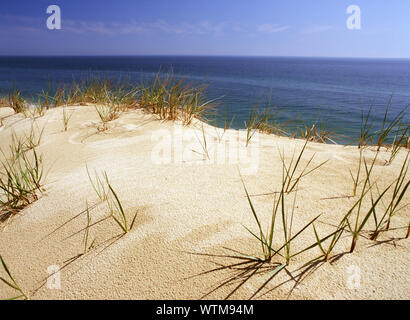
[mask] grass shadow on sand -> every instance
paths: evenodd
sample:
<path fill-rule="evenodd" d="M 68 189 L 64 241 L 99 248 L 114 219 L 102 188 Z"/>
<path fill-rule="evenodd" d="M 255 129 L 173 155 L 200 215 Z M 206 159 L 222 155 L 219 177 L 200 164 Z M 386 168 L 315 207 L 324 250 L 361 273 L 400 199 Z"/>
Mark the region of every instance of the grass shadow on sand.
<path fill-rule="evenodd" d="M 259 299 L 271 292 L 290 282 L 295 282 L 288 294 L 286 298 L 290 298 L 293 292 L 302 282 L 305 279 L 319 269 L 322 265 L 327 262 L 323 259 L 318 259 L 310 262 L 295 270 L 290 271 L 288 266 L 277 262 L 268 262 L 249 257 L 235 250 L 224 247 L 230 253 L 224 254 L 214 254 L 187 252 L 189 254 L 205 257 L 213 258 L 212 262 L 217 267 L 197 274 L 185 279 L 186 280 L 192 278 L 226 271 L 230 271 L 231 274 L 218 282 L 206 293 L 199 298 L 202 300 L 221 289 L 230 286 L 234 286 L 224 298 L 224 300 L 228 300 L 255 276 L 264 276 L 266 279 L 251 295 L 248 299 L 251 300 L 255 298 Z M 289 278 L 270 289 L 267 289 L 267 285 L 271 283 L 281 272 L 286 272 Z M 329 263 L 333 264 L 343 256 L 346 252 L 335 256 L 329 259 Z M 219 262 L 215 259 L 230 260 L 233 263 Z"/>

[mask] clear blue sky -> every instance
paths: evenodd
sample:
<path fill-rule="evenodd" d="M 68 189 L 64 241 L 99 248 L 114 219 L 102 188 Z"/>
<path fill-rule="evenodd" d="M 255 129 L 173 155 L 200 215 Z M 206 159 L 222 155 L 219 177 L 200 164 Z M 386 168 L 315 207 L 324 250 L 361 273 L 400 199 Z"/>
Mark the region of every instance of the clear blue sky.
<path fill-rule="evenodd" d="M 116 0 L 21 0 L 15 1 L 3 0 L 0 7 L 0 55 L 205 55 L 308 56 L 349 57 L 387 57 L 410 58 L 410 1 L 404 0 L 313 0 L 205 0 Z M 47 30 L 46 25 L 47 15 L 46 8 L 53 4 L 60 5 L 62 18 L 62 30 Z M 362 30 L 347 30 L 347 7 L 352 4 L 360 6 Z"/>

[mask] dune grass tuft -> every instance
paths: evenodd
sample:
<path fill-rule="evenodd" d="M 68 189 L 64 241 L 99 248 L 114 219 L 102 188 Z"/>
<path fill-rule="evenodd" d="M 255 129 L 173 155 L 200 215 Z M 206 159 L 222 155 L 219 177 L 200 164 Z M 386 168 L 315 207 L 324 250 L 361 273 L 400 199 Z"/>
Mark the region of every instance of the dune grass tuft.
<path fill-rule="evenodd" d="M 8 160 L 4 154 L 5 160 L 1 162 L 3 168 L 0 172 L 0 203 L 6 210 L 8 214 L 16 213 L 25 207 L 38 199 L 38 193 L 43 191 L 41 189 L 45 175 L 43 168 L 43 164 L 42 157 L 38 155 L 35 148 L 31 149 L 31 151 L 23 152 L 19 151 L 20 147 L 12 146 L 9 148 L 15 152 Z"/>
<path fill-rule="evenodd" d="M 320 120 L 316 122 L 311 126 L 307 126 L 309 125 L 303 123 L 302 127 L 296 129 L 296 133 L 295 133 L 294 137 L 299 137 L 302 139 L 308 140 L 310 142 L 322 143 L 326 143 L 330 142 L 336 144 L 334 140 L 335 133 L 331 130 L 327 129 L 323 121 Z"/>
<path fill-rule="evenodd" d="M 170 121 L 180 120 L 185 125 L 190 125 L 193 119 L 197 118 L 201 120 L 205 120 L 216 106 L 215 100 L 206 100 L 204 97 L 205 86 L 195 87 L 187 82 L 183 77 L 179 79 L 171 73 L 163 74 L 158 73 L 154 78 L 151 83 L 144 84 L 140 90 L 139 99 L 138 103 L 140 107 L 149 112 L 155 114 L 162 120 L 172 120 Z"/>
<path fill-rule="evenodd" d="M 94 182 L 92 179 L 87 166 L 87 174 L 95 192 L 102 202 L 107 202 L 108 207 L 110 212 L 110 216 L 118 225 L 125 234 L 131 231 L 135 223 L 138 212 L 137 210 L 130 225 L 128 222 L 122 203 L 119 198 L 117 194 L 109 180 L 107 173 L 104 171 L 101 178 L 97 172 L 95 173 L 96 179 Z"/>
<path fill-rule="evenodd" d="M 13 109 L 15 113 L 22 113 L 27 108 L 27 104 L 25 100 L 22 96 L 20 90 L 15 87 L 12 91 L 8 93 L 8 106 L 12 108 Z"/>
<path fill-rule="evenodd" d="M 63 118 L 62 118 L 64 130 L 66 132 L 68 129 L 68 125 L 70 120 L 73 115 L 73 111 L 72 113 L 68 113 L 65 106 L 64 108 L 63 106 Z"/>
<path fill-rule="evenodd" d="M 375 223 L 375 227 L 371 235 L 371 240 L 376 240 L 380 233 L 388 231 L 390 227 L 392 217 L 399 213 L 409 205 L 408 203 L 400 206 L 408 189 L 410 184 L 410 180 L 405 181 L 408 177 L 408 172 L 410 161 L 409 156 L 410 152 L 408 152 L 397 177 L 393 182 L 391 186 L 394 185 L 393 192 L 386 204 L 381 198 L 381 202 L 383 206 L 383 213 L 380 219 L 377 218 L 375 204 L 374 200 L 372 198 L 372 203 L 374 207 L 373 212 L 374 219 Z M 377 190 L 379 195 L 378 198 L 380 198 L 385 192 L 380 193 L 380 191 L 376 183 Z"/>
<path fill-rule="evenodd" d="M 304 146 L 300 153 L 297 161 L 292 170 L 292 166 L 294 159 L 294 155 L 290 163 L 287 166 L 284 157 L 281 153 L 282 171 L 282 177 L 281 188 L 278 194 L 275 194 L 271 219 L 266 233 L 263 231 L 262 224 L 258 216 L 243 180 L 242 181 L 250 208 L 258 227 L 258 234 L 253 233 L 249 228 L 245 227 L 260 243 L 263 255 L 263 261 L 270 262 L 275 255 L 279 255 L 285 259 L 285 261 L 282 267 L 288 266 L 292 258 L 310 249 L 311 247 L 305 248 L 295 253 L 291 253 L 292 242 L 321 216 L 318 215 L 297 232 L 294 235 L 292 230 L 294 218 L 297 190 L 295 192 L 291 207 L 289 209 L 287 202 L 288 193 L 297 187 L 302 178 L 310 172 L 305 174 L 306 169 L 312 160 L 312 158 L 301 174 L 294 179 L 295 172 L 306 146 L 307 140 Z M 275 232 L 275 228 L 278 216 L 280 216 L 280 222 L 282 223 L 283 235 L 282 246 L 275 249 L 273 243 Z M 319 168 L 321 165 L 311 170 L 311 172 Z M 282 249 L 285 252 L 281 253 Z M 278 271 L 282 270 L 279 267 Z"/>
<path fill-rule="evenodd" d="M 112 104 L 110 105 L 95 106 L 95 109 L 101 121 L 102 125 L 103 126 L 98 129 L 101 131 L 106 131 L 108 128 L 108 123 L 116 119 L 120 116 L 120 109 L 115 105 Z"/>

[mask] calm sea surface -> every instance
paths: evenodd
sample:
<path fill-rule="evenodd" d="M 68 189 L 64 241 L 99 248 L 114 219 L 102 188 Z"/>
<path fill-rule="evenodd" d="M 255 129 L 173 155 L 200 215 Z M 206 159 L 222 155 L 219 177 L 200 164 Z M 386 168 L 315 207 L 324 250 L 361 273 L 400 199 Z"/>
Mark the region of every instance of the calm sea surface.
<path fill-rule="evenodd" d="M 277 107 L 277 121 L 283 123 L 291 129 L 302 118 L 306 124 L 321 119 L 328 128 L 340 135 L 335 139 L 339 142 L 348 143 L 357 136 L 360 129 L 362 109 L 367 110 L 373 104 L 372 116 L 375 127 L 379 126 L 389 99 L 392 94 L 391 118 L 410 103 L 410 60 L 366 59 L 303 58 L 257 57 L 178 57 L 152 56 L 150 57 L 0 57 L 0 93 L 4 93 L 15 85 L 23 91 L 23 95 L 34 100 L 37 94 L 46 90 L 49 80 L 55 90 L 58 85 L 71 84 L 73 79 L 78 80 L 88 78 L 93 75 L 105 78 L 126 80 L 134 84 L 150 80 L 159 70 L 166 71 L 173 70 L 174 75 L 183 76 L 195 83 L 204 83 L 208 85 L 207 95 L 210 99 L 219 98 L 219 108 L 221 115 L 229 107 L 229 118 L 234 116 L 233 127 L 241 128 L 248 117 L 250 108 L 257 106 L 264 107 L 268 101 Z"/>

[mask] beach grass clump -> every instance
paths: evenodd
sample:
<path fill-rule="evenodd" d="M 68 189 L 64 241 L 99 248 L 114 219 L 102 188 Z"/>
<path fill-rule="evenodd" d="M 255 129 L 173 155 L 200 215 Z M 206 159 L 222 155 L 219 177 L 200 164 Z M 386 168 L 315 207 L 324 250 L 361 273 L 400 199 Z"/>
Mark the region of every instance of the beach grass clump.
<path fill-rule="evenodd" d="M 390 157 L 388 161 L 387 160 L 386 165 L 390 165 L 396 157 L 397 155 L 403 148 L 410 149 L 410 124 L 400 124 L 394 136 L 394 138 L 390 148 Z"/>
<path fill-rule="evenodd" d="M 302 127 L 297 127 L 293 138 L 299 138 L 304 139 L 310 142 L 321 143 L 325 144 L 329 142 L 336 144 L 334 140 L 335 133 L 331 130 L 327 129 L 324 122 L 321 120 L 312 124 L 311 126 L 303 123 Z"/>
<path fill-rule="evenodd" d="M 65 133 L 68 129 L 69 121 L 70 121 L 72 116 L 73 116 L 73 112 L 69 113 L 67 111 L 65 105 L 63 108 L 63 119 L 62 117 L 63 126 Z"/>
<path fill-rule="evenodd" d="M 307 168 L 313 159 L 313 157 L 309 160 L 306 166 L 299 175 L 295 175 L 296 170 L 301 160 L 308 141 L 306 141 L 295 163 L 294 162 L 295 152 L 289 164 L 287 165 L 283 154 L 281 154 L 282 170 L 282 175 L 281 188 L 279 192 L 275 194 L 272 213 L 270 222 L 268 226 L 268 231 L 265 233 L 250 196 L 242 179 L 242 181 L 250 208 L 258 227 L 258 235 L 253 232 L 248 228 L 245 227 L 260 243 L 262 250 L 264 261 L 270 262 L 273 257 L 278 254 L 285 258 L 285 263 L 281 266 L 289 265 L 291 258 L 304 252 L 310 249 L 310 247 L 306 248 L 295 253 L 291 253 L 291 246 L 294 240 L 301 234 L 321 216 L 319 215 L 313 219 L 297 232 L 294 235 L 292 229 L 296 204 L 297 190 L 295 190 L 292 205 L 289 209 L 287 198 L 289 193 L 295 189 L 303 177 L 317 169 L 325 163 L 323 163 L 306 173 Z M 276 249 L 273 248 L 273 241 L 275 233 L 275 226 L 279 215 L 280 221 L 283 232 L 283 245 Z M 281 250 L 285 251 L 281 254 Z"/>
<path fill-rule="evenodd" d="M 276 122 L 278 110 L 274 107 L 268 105 L 271 104 L 268 102 L 266 107 L 262 109 L 255 107 L 250 109 L 248 119 L 244 124 L 246 129 L 247 135 L 247 140 L 246 145 L 247 147 L 256 132 L 267 134 L 273 134 L 281 136 L 289 136 L 289 134 L 284 130 L 280 124 Z"/>
<path fill-rule="evenodd" d="M 15 279 L 12 275 L 4 260 L 2 256 L 0 254 L 0 261 L 4 270 L 8 276 L 9 280 L 4 279 L 6 278 L 0 277 L 1 281 L 9 287 L 13 289 L 19 293 L 19 295 L 11 298 L 6 299 L 9 300 L 14 300 L 21 299 L 28 300 L 29 298 L 28 296 L 18 284 Z"/>
<path fill-rule="evenodd" d="M 43 164 L 42 157 L 38 155 L 35 148 L 31 149 L 31 151 L 23 152 L 18 151 L 20 147 L 11 146 L 10 150 L 16 150 L 17 153 L 12 154 L 11 158 L 1 161 L 2 169 L 0 172 L 0 205 L 5 208 L 8 214 L 16 213 L 38 199 L 38 193 L 42 193 L 41 189 L 45 175 L 43 168 Z M 4 156 L 6 155 L 2 152 Z"/>
<path fill-rule="evenodd" d="M 292 206 L 288 207 L 287 200 L 288 195 L 285 190 L 289 177 L 286 173 L 285 165 L 282 169 L 282 178 L 281 189 L 277 196 L 275 194 L 271 218 L 267 228 L 267 232 L 263 232 L 264 229 L 253 204 L 251 198 L 242 179 L 242 181 L 250 208 L 258 227 L 258 232 L 257 234 L 245 227 L 251 235 L 257 239 L 261 246 L 263 258 L 255 256 L 254 259 L 264 262 L 271 262 L 273 257 L 277 255 L 285 259 L 284 261 L 279 267 L 275 268 L 274 273 L 278 273 L 284 268 L 289 265 L 292 258 L 310 249 L 309 247 L 293 253 L 292 250 L 294 240 L 299 237 L 302 233 L 320 217 L 320 214 L 309 222 L 297 232 L 293 234 L 293 225 L 295 210 L 297 192 L 294 193 L 294 197 L 292 202 Z M 278 236 L 282 238 L 280 246 L 274 247 L 274 240 L 277 233 L 277 224 L 281 222 L 281 227 L 283 231 L 282 236 Z"/>
<path fill-rule="evenodd" d="M 247 133 L 246 140 L 246 146 L 247 148 L 249 144 L 255 133 L 257 132 L 259 124 L 261 120 L 259 112 L 257 108 L 252 108 L 254 109 L 250 109 L 249 114 L 248 120 L 245 124 L 246 132 Z"/>
<path fill-rule="evenodd" d="M 376 146 L 376 150 L 380 151 L 382 147 L 389 148 L 387 147 L 392 146 L 392 158 L 394 158 L 401 146 L 408 144 L 405 140 L 406 133 L 408 139 L 408 131 L 409 124 L 403 122 L 407 115 L 407 112 L 409 105 L 405 106 L 395 117 L 389 120 L 389 113 L 391 106 L 393 95 L 391 95 L 385 110 L 380 129 L 374 130 L 374 120 L 371 116 L 373 109 L 373 103 L 370 107 L 366 115 L 362 109 L 360 135 L 358 141 L 358 149 L 372 145 Z"/>
<path fill-rule="evenodd" d="M 101 201 L 102 202 L 107 202 L 108 207 L 110 212 L 110 216 L 118 225 L 125 234 L 131 231 L 135 223 L 138 211 L 136 212 L 131 223 L 129 223 L 122 204 L 117 194 L 109 180 L 107 173 L 104 171 L 101 176 L 96 172 L 95 174 L 96 178 L 93 182 L 87 166 L 87 173 L 94 190 Z"/>
<path fill-rule="evenodd" d="M 22 111 L 22 114 L 27 118 L 35 119 L 44 116 L 47 110 L 46 106 L 41 104 L 40 100 L 37 104 L 37 105 L 32 106 L 28 106 L 27 108 Z"/>
<path fill-rule="evenodd" d="M 137 107 L 137 97 L 139 90 L 131 86 L 126 82 L 120 80 L 116 81 L 108 79 L 92 78 L 80 81 L 73 81 L 72 85 L 68 88 L 64 87 L 59 87 L 51 99 L 53 102 L 55 107 L 59 106 L 76 105 L 86 105 L 90 104 L 99 105 L 109 105 L 114 104 L 118 105 L 120 109 L 124 110 Z"/>
<path fill-rule="evenodd" d="M 95 169 L 95 179 L 92 178 L 87 165 L 86 164 L 86 169 L 89 180 L 96 194 L 100 200 L 102 202 L 107 201 L 108 197 L 109 190 L 107 186 L 109 182 L 108 179 L 106 172 L 103 172 L 101 176 L 100 175 Z"/>
<path fill-rule="evenodd" d="M 114 120 L 119 118 L 121 111 L 118 105 L 112 104 L 108 104 L 110 105 L 103 105 L 95 106 L 95 109 L 101 121 L 102 125 L 103 126 L 99 128 L 100 131 L 104 131 L 108 130 L 108 123 Z"/>
<path fill-rule="evenodd" d="M 125 233 L 127 233 L 133 229 L 134 223 L 135 223 L 138 212 L 136 212 L 130 225 L 128 222 L 127 217 L 124 211 L 123 206 L 120 200 L 112 186 L 110 182 L 107 179 L 108 183 L 108 187 L 110 191 L 109 197 L 107 201 L 108 202 L 108 206 L 110 210 L 110 215 L 122 230 Z"/>
<path fill-rule="evenodd" d="M 376 209 L 378 204 L 382 199 L 385 194 L 389 191 L 394 182 L 389 185 L 378 195 L 376 199 L 373 198 L 372 189 L 376 183 L 371 182 L 371 177 L 374 166 L 378 156 L 377 152 L 374 158 L 369 167 L 365 158 L 363 162 L 366 174 L 359 200 L 355 205 L 355 212 L 354 214 L 352 208 L 346 217 L 347 226 L 352 236 L 352 240 L 351 245 L 350 252 L 354 252 L 358 239 L 370 217 L 373 216 L 376 222 L 377 220 Z M 371 204 L 370 208 L 363 215 L 361 211 L 364 197 L 370 191 L 371 198 Z M 353 222 L 350 221 L 350 216 L 353 216 Z M 394 195 L 394 199 L 396 198 Z"/>
<path fill-rule="evenodd" d="M 158 73 L 150 83 L 141 87 L 139 94 L 139 100 L 138 105 L 145 110 L 158 116 L 162 120 L 180 121 L 185 125 L 190 125 L 195 117 L 204 121 L 210 113 L 216 107 L 215 100 L 205 100 L 204 95 L 205 86 L 196 87 L 186 82 L 184 78 L 179 79 L 171 73 L 164 74 Z"/>
<path fill-rule="evenodd" d="M 373 212 L 375 224 L 375 227 L 371 234 L 371 239 L 376 240 L 380 233 L 388 231 L 390 227 L 392 217 L 400 212 L 407 207 L 408 207 L 409 203 L 401 205 L 403 201 L 410 184 L 410 180 L 408 178 L 408 172 L 410 161 L 409 156 L 410 152 L 407 152 L 406 158 L 403 162 L 401 169 L 397 177 L 393 182 L 391 186 L 394 185 L 393 191 L 387 202 L 382 200 L 381 197 L 385 192 L 380 193 L 380 191 L 376 183 L 377 190 L 379 195 L 378 198 L 380 198 L 383 206 L 383 214 L 379 220 L 376 214 L 376 209 L 374 204 L 377 203 L 372 198 Z"/>
<path fill-rule="evenodd" d="M 361 212 L 364 196 L 369 190 L 370 192 L 372 187 L 371 182 L 371 174 L 378 156 L 377 152 L 369 168 L 367 164 L 366 159 L 363 159 L 363 163 L 366 171 L 366 177 L 362 187 L 360 196 L 359 201 L 355 204 L 354 208 L 358 207 L 357 208 L 353 225 L 349 220 L 350 215 L 354 215 L 353 210 L 349 210 L 348 215 L 345 219 L 346 219 L 347 225 L 352 235 L 352 239 L 350 252 L 353 252 L 356 246 L 356 244 L 360 234 L 371 215 L 375 211 L 373 211 L 378 202 L 380 201 L 381 197 L 378 198 L 376 202 L 373 202 L 371 208 L 363 218 Z"/>
<path fill-rule="evenodd" d="M 315 237 L 315 241 L 312 245 L 307 248 L 310 249 L 317 247 L 320 249 L 321 255 L 313 259 L 305 264 L 306 265 L 318 260 L 323 259 L 324 261 L 328 261 L 330 257 L 341 237 L 348 227 L 349 223 L 349 219 L 353 212 L 357 207 L 358 205 L 362 203 L 363 199 L 369 190 L 365 190 L 360 197 L 348 211 L 343 217 L 337 226 L 335 231 L 324 237 L 320 238 L 319 234 L 314 224 L 312 224 Z"/>
<path fill-rule="evenodd" d="M 401 124 L 406 114 L 408 106 L 407 106 L 402 110 L 390 121 L 388 121 L 388 113 L 391 106 L 393 95 L 392 95 L 389 100 L 388 104 L 387 104 L 384 116 L 380 130 L 376 131 L 375 135 L 377 139 L 377 151 L 380 151 L 381 147 L 385 146 L 391 138 L 392 134 Z"/>
<path fill-rule="evenodd" d="M 25 148 L 25 151 L 34 149 L 35 148 L 39 146 L 40 146 L 45 128 L 45 126 L 41 129 L 40 129 L 37 124 L 35 127 L 35 123 L 34 120 L 31 124 L 29 132 L 25 134 L 25 140 L 24 144 Z"/>
<path fill-rule="evenodd" d="M 27 107 L 27 103 L 25 99 L 21 96 L 21 91 L 15 87 L 14 88 L 11 92 L 9 92 L 7 97 L 8 101 L 7 105 L 13 109 L 15 113 L 23 113 Z"/>

